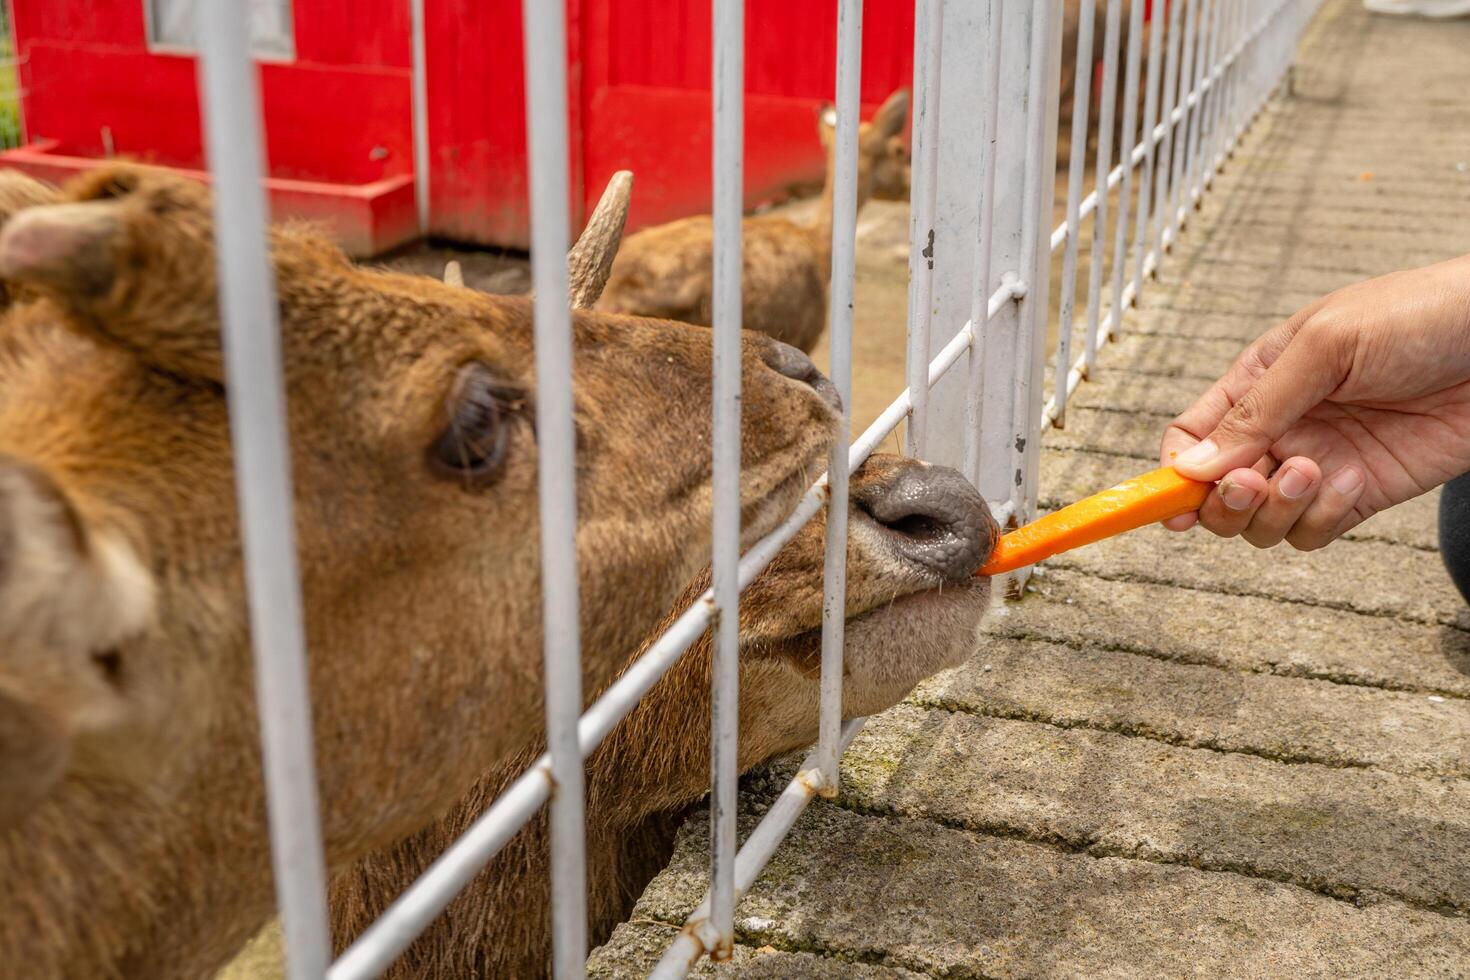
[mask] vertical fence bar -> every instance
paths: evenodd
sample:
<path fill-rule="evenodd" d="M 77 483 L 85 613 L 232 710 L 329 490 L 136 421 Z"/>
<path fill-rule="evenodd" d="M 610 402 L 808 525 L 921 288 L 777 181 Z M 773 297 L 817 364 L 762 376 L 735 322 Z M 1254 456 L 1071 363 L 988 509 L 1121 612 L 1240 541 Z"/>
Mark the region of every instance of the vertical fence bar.
<path fill-rule="evenodd" d="M 1055 428 L 1064 429 L 1067 394 L 1067 378 L 1070 367 L 1076 290 L 1076 269 L 1081 236 L 1080 209 L 1089 133 L 1091 81 L 1093 72 L 1092 45 L 1096 15 L 1095 0 L 1081 0 L 1075 57 L 1067 206 L 1066 211 L 1066 232 L 1058 325 L 1058 342 L 1055 355 Z M 1099 192 L 1098 205 L 1102 204 L 1103 186 Z M 1106 171 L 1098 170 L 1102 180 L 1106 180 Z"/>
<path fill-rule="evenodd" d="M 1186 213 L 1198 202 L 1202 142 L 1214 89 L 1212 82 L 1217 34 L 1218 3 L 1213 0 L 1202 0 L 1203 5 L 1200 17 L 1200 32 L 1197 44 L 1197 76 L 1194 88 L 1198 94 L 1188 138 L 1185 160 L 1185 178 L 1180 209 Z M 1181 227 L 1188 219 L 1181 218 Z"/>
<path fill-rule="evenodd" d="M 1203 185 L 1206 190 L 1212 186 L 1214 175 L 1223 164 L 1224 156 L 1230 145 L 1230 97 L 1238 63 L 1238 47 L 1241 35 L 1240 26 L 1244 5 L 1240 3 L 1222 3 L 1224 23 L 1222 35 L 1223 44 L 1222 51 L 1223 60 L 1217 82 L 1218 89 L 1212 108 L 1212 119 L 1210 129 L 1210 144 Z"/>
<path fill-rule="evenodd" d="M 1204 0 L 1205 7 L 1201 17 L 1197 79 L 1195 87 L 1198 94 L 1186 157 L 1186 181 L 1181 208 L 1187 210 L 1197 205 L 1201 191 L 1202 157 L 1201 151 L 1205 128 L 1209 123 L 1209 109 L 1217 99 L 1216 87 L 1212 82 L 1217 55 L 1219 2 L 1215 0 Z"/>
<path fill-rule="evenodd" d="M 982 100 L 982 136 L 978 228 L 972 284 L 971 320 L 972 328 L 966 408 L 966 429 L 964 473 L 977 488 L 981 486 L 982 430 L 986 363 L 984 342 L 990 332 L 989 299 L 992 292 L 997 138 L 1005 0 L 988 0 L 985 38 L 987 42 L 985 76 Z"/>
<path fill-rule="evenodd" d="M 568 154 L 565 11 L 563 5 L 523 0 L 524 35 L 531 198 L 537 434 L 539 451 L 538 484 L 542 587 L 546 730 L 554 787 L 550 806 L 553 912 L 553 969 L 558 980 L 582 977 L 587 949 L 583 769 L 576 724 L 582 707 L 579 605 L 576 544 L 576 477 L 571 325 L 565 257 L 569 239 Z"/>
<path fill-rule="evenodd" d="M 1166 248 L 1176 238 L 1180 222 L 1180 208 L 1182 193 L 1187 190 L 1188 171 L 1186 157 L 1189 129 L 1193 113 L 1192 97 L 1197 97 L 1195 64 L 1199 29 L 1202 24 L 1199 9 L 1204 0 L 1187 0 L 1179 79 L 1178 107 L 1180 111 L 1180 119 L 1173 131 L 1172 179 L 1167 200 L 1168 204 L 1162 224 L 1165 228 L 1163 241 Z"/>
<path fill-rule="evenodd" d="M 1086 319 L 1087 329 L 1084 352 L 1086 373 L 1090 374 L 1095 369 L 1099 342 L 1098 337 L 1110 192 L 1108 180 L 1111 170 L 1117 102 L 1117 83 L 1121 22 L 1120 0 L 1107 0 L 1105 19 L 1103 80 L 1097 156 L 1095 167 L 1095 186 L 1096 202 L 1091 245 Z M 1126 175 L 1129 170 L 1127 144 L 1125 140 L 1123 153 L 1124 169 L 1120 185 L 1126 188 Z"/>
<path fill-rule="evenodd" d="M 942 41 L 943 0 L 915 0 L 914 109 L 912 125 L 912 158 L 907 350 L 906 371 L 912 406 L 905 432 L 905 454 L 924 457 L 928 399 L 927 369 L 930 358 L 930 323 L 932 315 L 933 247 L 937 193 L 938 132 Z"/>
<path fill-rule="evenodd" d="M 730 958 L 733 944 L 734 868 L 736 849 L 738 720 L 738 646 L 740 527 L 740 419 L 742 294 L 744 0 L 713 0 L 714 86 L 713 178 L 714 268 L 712 322 L 714 333 L 713 481 L 714 499 L 712 575 L 717 612 L 712 696 L 711 889 L 711 921 L 719 937 L 711 956 L 718 961 Z"/>
<path fill-rule="evenodd" d="M 1216 167 L 1223 165 L 1226 156 L 1233 151 L 1235 139 L 1234 134 L 1238 103 L 1238 84 L 1240 80 L 1245 41 L 1250 22 L 1247 3 L 1232 4 L 1232 49 L 1235 59 L 1229 67 L 1222 91 L 1223 95 L 1216 154 Z"/>
<path fill-rule="evenodd" d="M 1139 85 L 1141 70 L 1142 36 L 1144 28 L 1143 3 L 1134 0 L 1130 5 L 1126 77 L 1124 87 L 1124 119 L 1119 141 L 1122 170 L 1118 195 L 1119 206 L 1114 239 L 1110 312 L 1110 336 L 1120 336 L 1124 303 L 1123 298 L 1124 287 L 1123 282 L 1126 272 L 1128 220 L 1132 203 L 1135 135 L 1137 128 Z M 1138 208 L 1143 211 L 1143 201 Z M 1146 134 L 1143 143 L 1147 145 Z"/>
<path fill-rule="evenodd" d="M 1133 293 L 1135 300 L 1141 291 L 1146 269 L 1148 253 L 1148 229 L 1152 219 L 1151 204 L 1152 187 L 1158 158 L 1158 141 L 1155 136 L 1161 91 L 1162 71 L 1162 42 L 1166 32 L 1164 12 L 1156 4 L 1151 15 L 1145 98 L 1144 127 L 1140 138 L 1145 151 L 1138 195 L 1134 238 L 1135 262 L 1133 277 Z"/>
<path fill-rule="evenodd" d="M 1172 178 L 1171 165 L 1175 127 L 1173 116 L 1179 89 L 1180 74 L 1179 69 L 1183 7 L 1192 5 L 1192 0 L 1174 0 L 1169 6 L 1168 46 L 1163 79 L 1163 103 L 1161 117 L 1163 128 L 1158 151 L 1151 241 L 1156 271 L 1163 259 L 1164 235 L 1167 227 Z"/>
<path fill-rule="evenodd" d="M 429 181 L 428 110 L 426 64 L 426 38 L 424 8 L 425 0 L 409 0 L 410 5 L 412 42 L 411 94 L 412 129 L 414 160 L 415 196 L 419 236 L 427 236 L 429 223 Z"/>
<path fill-rule="evenodd" d="M 1013 466 L 1017 479 L 1012 493 L 1013 511 L 1023 522 L 1033 518 L 1038 496 L 1040 450 L 1039 437 L 1043 406 L 1051 259 L 1050 233 L 1055 187 L 1055 164 L 1063 10 L 1061 0 L 1046 0 L 1037 4 L 1031 26 L 1028 79 L 1026 165 L 1023 192 L 1023 227 L 1021 256 L 1027 288 L 1018 305 L 1018 317 L 1023 332 L 1022 359 L 1014 384 L 1016 426 L 1013 435 Z"/>
<path fill-rule="evenodd" d="M 256 70 L 251 57 L 248 9 L 230 0 L 208 0 L 200 5 L 200 77 L 207 152 L 214 180 L 214 217 L 229 413 L 245 569 L 276 893 L 284 929 L 288 975 L 294 980 L 322 977 L 329 958 L 325 880 L 302 608 L 297 566 L 289 442 L 274 273 L 267 254 L 267 206 L 261 178 L 264 157 Z"/>
<path fill-rule="evenodd" d="M 845 631 L 846 564 L 848 501 L 848 444 L 850 440 L 853 306 L 857 201 L 857 145 L 860 104 L 862 0 L 841 0 L 838 12 L 837 48 L 835 162 L 832 208 L 832 241 L 828 320 L 831 343 L 829 376 L 841 395 L 842 413 L 829 458 L 821 674 L 821 694 L 817 761 L 822 780 L 821 794 L 835 796 L 838 784 L 838 744 L 841 726 L 843 650 Z"/>

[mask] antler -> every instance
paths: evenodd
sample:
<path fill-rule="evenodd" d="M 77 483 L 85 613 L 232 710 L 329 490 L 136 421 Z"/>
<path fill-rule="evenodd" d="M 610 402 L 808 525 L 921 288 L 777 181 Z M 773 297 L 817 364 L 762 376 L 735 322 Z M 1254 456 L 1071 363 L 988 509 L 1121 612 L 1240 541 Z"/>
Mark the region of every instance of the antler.
<path fill-rule="evenodd" d="M 629 206 L 633 177 L 632 172 L 624 170 L 613 175 L 581 235 L 568 254 L 569 292 L 571 309 L 590 309 L 598 300 L 608 279 L 614 259 L 620 245 Z M 445 266 L 443 281 L 450 286 L 464 287 L 461 265 L 452 259 Z"/>
<path fill-rule="evenodd" d="M 613 175 L 579 239 L 568 254 L 571 308 L 576 309 L 589 309 L 596 303 L 605 286 L 621 241 L 628 210 L 634 174 L 623 169 Z"/>

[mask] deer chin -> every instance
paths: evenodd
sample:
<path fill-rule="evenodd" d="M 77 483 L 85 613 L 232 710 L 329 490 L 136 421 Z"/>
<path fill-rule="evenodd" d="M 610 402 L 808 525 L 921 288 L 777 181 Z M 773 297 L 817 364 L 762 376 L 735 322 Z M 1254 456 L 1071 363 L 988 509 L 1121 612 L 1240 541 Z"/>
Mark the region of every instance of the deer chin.
<path fill-rule="evenodd" d="M 850 614 L 845 627 L 844 652 L 843 718 L 860 717 L 883 711 L 906 697 L 919 682 L 934 674 L 960 665 L 977 650 L 982 622 L 991 605 L 991 587 L 987 578 L 976 578 L 964 585 L 944 585 L 902 595 L 856 616 Z M 819 671 L 822 632 L 818 628 L 792 640 L 787 650 L 797 651 L 796 658 L 803 672 L 815 679 Z"/>

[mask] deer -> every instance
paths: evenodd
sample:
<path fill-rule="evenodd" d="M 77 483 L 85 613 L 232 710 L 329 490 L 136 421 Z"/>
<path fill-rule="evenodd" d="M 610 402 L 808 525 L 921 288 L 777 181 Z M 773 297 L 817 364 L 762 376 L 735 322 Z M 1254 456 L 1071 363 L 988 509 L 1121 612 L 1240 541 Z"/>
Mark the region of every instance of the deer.
<path fill-rule="evenodd" d="M 830 277 L 834 170 L 835 118 L 824 111 L 818 117 L 818 133 L 827 152 L 827 173 L 815 222 L 806 226 L 779 215 L 749 216 L 742 221 L 742 325 L 810 353 L 825 329 Z M 644 229 L 627 237 L 614 260 L 610 277 L 595 308 L 607 312 L 652 316 L 706 326 L 711 324 L 713 276 L 713 221 L 709 215 L 699 215 Z M 872 194 L 875 168 L 893 152 L 889 141 L 902 130 L 908 113 L 908 91 L 899 89 L 887 98 L 870 121 L 859 125 L 857 205 L 860 209 Z"/>
<path fill-rule="evenodd" d="M 0 881 L 0 950 L 25 977 L 197 977 L 217 971 L 274 913 L 219 321 L 210 192 L 202 185 L 162 171 L 110 163 L 71 180 L 48 202 L 2 216 L 0 279 L 21 291 L 0 322 Z M 352 264 L 320 231 L 293 224 L 272 227 L 269 242 L 278 298 L 323 845 L 329 875 L 431 824 L 483 777 L 541 737 L 541 632 L 531 303 Z M 576 535 L 586 690 L 601 689 L 709 559 L 711 343 L 708 329 L 579 310 L 572 318 L 578 457 Z M 800 497 L 828 454 L 838 407 L 830 385 L 801 353 L 756 334 L 743 337 L 742 522 L 747 543 L 770 531 Z"/>
<path fill-rule="evenodd" d="M 992 550 L 998 531 L 982 498 L 958 472 L 903 457 L 874 455 L 851 479 L 844 668 L 843 717 L 873 714 L 898 702 L 923 678 L 958 664 L 973 653 L 990 599 L 989 581 L 972 573 Z M 669 856 L 680 817 L 708 791 L 710 727 L 711 634 L 707 631 L 614 729 L 586 761 L 587 873 L 590 942 L 604 942 Z M 743 594 L 740 603 L 740 714 L 739 767 L 743 772 L 815 740 L 819 697 L 825 520 L 820 517 L 803 528 Z M 547 976 L 550 958 L 550 894 L 547 820 L 544 808 L 482 871 L 386 973 L 390 978 Z M 333 882 L 331 908 L 336 944 L 342 948 L 373 920 L 537 758 L 542 747 L 533 745 L 511 763 L 486 776 L 437 824 L 363 860 Z M 645 642 L 645 647 L 709 587 L 707 570 L 695 578 Z"/>

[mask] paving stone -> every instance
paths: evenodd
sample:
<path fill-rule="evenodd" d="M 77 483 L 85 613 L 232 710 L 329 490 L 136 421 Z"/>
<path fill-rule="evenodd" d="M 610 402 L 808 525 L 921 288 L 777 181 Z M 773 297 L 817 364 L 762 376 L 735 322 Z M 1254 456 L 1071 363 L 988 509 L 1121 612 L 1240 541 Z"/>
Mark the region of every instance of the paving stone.
<path fill-rule="evenodd" d="M 1168 746 L 1107 733 L 980 717 L 904 705 L 871 720 L 848 752 L 842 770 L 842 804 L 862 811 L 925 818 L 949 825 L 1062 845 L 1099 856 L 1133 857 L 1288 882 L 1328 895 L 1357 900 L 1366 893 L 1384 893 L 1419 906 L 1464 914 L 1470 901 L 1470 781 L 1413 778 L 1382 772 L 1284 764 L 1254 757 Z"/>
<path fill-rule="evenodd" d="M 1326 977 L 1383 975 L 1454 976 L 1470 970 L 1470 922 L 1388 901 L 1362 907 L 1274 881 L 1136 860 L 1102 858 L 940 826 L 930 821 L 858 815 L 819 801 L 810 806 L 735 913 L 742 942 L 772 945 L 954 978 L 1064 976 L 1176 976 L 1184 964 L 1193 975 L 1231 977 Z M 681 831 L 673 861 L 639 901 L 633 917 L 680 921 L 697 903 L 707 884 L 707 817 L 697 813 Z"/>
<path fill-rule="evenodd" d="M 1023 601 L 998 606 L 986 623 L 991 635 L 1056 642 L 1080 649 L 1098 648 L 1123 651 L 1236 671 L 1257 672 L 1470 698 L 1470 633 L 1453 627 L 1429 626 L 1334 609 L 1297 605 L 1284 608 L 1273 600 L 1143 583 L 1120 583 L 1051 567 L 1032 581 L 1033 592 Z"/>
<path fill-rule="evenodd" d="M 1154 525 L 1053 558 L 1051 563 L 1116 579 L 1166 583 L 1243 595 L 1256 595 L 1281 601 L 1340 608 L 1434 624 L 1469 624 L 1465 604 L 1434 553 L 1384 542 L 1344 539 L 1316 552 L 1297 552 L 1284 545 L 1263 551 L 1207 534 L 1174 534 Z"/>
<path fill-rule="evenodd" d="M 1139 413 L 1171 418 L 1186 408 L 1209 388 L 1210 382 L 1189 378 L 1164 378 L 1129 373 L 1125 368 L 1111 369 L 1111 348 L 1104 347 L 1097 383 L 1081 384 L 1069 401 L 1069 411 L 1072 406 Z"/>
<path fill-rule="evenodd" d="M 1190 378 L 1209 383 L 1216 381 L 1231 365 L 1244 345 L 1240 342 L 1205 338 L 1187 340 L 1125 332 L 1123 336 L 1104 349 L 1103 369 L 1156 376 Z"/>
<path fill-rule="evenodd" d="M 757 947 L 736 943 L 731 961 L 718 965 L 704 958 L 688 975 L 695 978 L 708 977 L 736 980 L 786 980 L 849 980 L 910 980 L 924 975 L 897 968 L 869 965 L 802 952 L 784 952 L 771 947 Z M 619 925 L 605 945 L 594 951 L 587 965 L 587 976 L 593 980 L 643 980 L 653 968 L 677 932 L 677 926 L 645 919 Z"/>
<path fill-rule="evenodd" d="M 1070 727 L 1088 727 L 1182 746 L 1248 754 L 1280 761 L 1342 767 L 1374 767 L 1399 773 L 1470 777 L 1470 701 L 1448 698 L 1267 674 L 1228 671 L 1083 645 L 1079 649 L 1041 641 L 996 638 L 982 643 L 976 659 L 920 684 L 911 697 L 918 705 Z"/>

